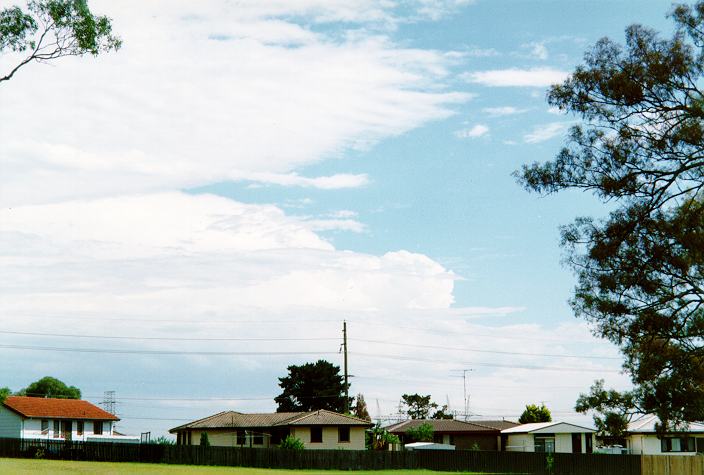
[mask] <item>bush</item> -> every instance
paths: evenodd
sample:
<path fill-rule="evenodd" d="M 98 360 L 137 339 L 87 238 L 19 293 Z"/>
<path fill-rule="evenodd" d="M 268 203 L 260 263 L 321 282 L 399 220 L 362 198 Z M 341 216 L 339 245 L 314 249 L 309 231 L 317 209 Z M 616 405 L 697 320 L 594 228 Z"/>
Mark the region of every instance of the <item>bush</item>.
<path fill-rule="evenodd" d="M 168 438 L 164 436 L 158 436 L 160 437 L 154 439 L 150 441 L 151 444 L 162 445 L 175 445 L 175 441 L 172 439 Z"/>
<path fill-rule="evenodd" d="M 432 442 L 434 433 L 433 428 L 429 423 L 424 423 L 415 428 L 411 428 L 406 431 L 406 436 L 411 439 L 418 442 Z"/>
<path fill-rule="evenodd" d="M 201 432 L 200 441 L 200 445 L 203 446 L 210 446 L 210 444 L 207 432 Z"/>
<path fill-rule="evenodd" d="M 282 441 L 279 446 L 281 449 L 292 450 L 304 450 L 304 443 L 298 438 L 291 435 L 287 435 Z"/>

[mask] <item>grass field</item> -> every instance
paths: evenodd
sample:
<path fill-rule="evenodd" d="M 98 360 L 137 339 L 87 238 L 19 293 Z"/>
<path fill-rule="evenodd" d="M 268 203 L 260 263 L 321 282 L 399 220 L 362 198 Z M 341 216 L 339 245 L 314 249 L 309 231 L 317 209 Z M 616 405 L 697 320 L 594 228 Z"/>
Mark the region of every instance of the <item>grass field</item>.
<path fill-rule="evenodd" d="M 471 472 L 440 472 L 425 470 L 409 471 L 405 470 L 367 471 L 343 471 L 299 470 L 265 469 L 238 467 L 217 467 L 155 464 L 65 461 L 0 458 L 0 473 L 17 474 L 94 474 L 102 475 L 119 474 L 169 474 L 184 475 L 188 474 L 205 475 L 217 475 L 221 474 L 236 475 L 316 474 L 331 475 L 399 475 L 407 473 L 414 475 L 462 475 L 469 475 Z"/>

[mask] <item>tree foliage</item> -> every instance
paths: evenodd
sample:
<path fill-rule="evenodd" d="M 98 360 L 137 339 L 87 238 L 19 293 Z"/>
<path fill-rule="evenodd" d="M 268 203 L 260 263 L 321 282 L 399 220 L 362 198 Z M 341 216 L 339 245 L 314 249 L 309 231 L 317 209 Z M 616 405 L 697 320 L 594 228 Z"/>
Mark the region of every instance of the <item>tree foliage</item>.
<path fill-rule="evenodd" d="M 594 412 L 593 419 L 599 436 L 623 437 L 632 418 L 638 412 L 635 394 L 631 392 L 619 392 L 613 389 L 605 390 L 604 385 L 604 380 L 599 380 L 594 383 L 588 394 L 580 394 L 574 410 L 581 413 Z"/>
<path fill-rule="evenodd" d="M 81 399 L 81 393 L 80 389 L 74 386 L 69 386 L 57 379 L 49 376 L 46 376 L 32 383 L 25 388 L 16 393 L 21 396 L 54 398 Z"/>
<path fill-rule="evenodd" d="M 201 432 L 200 437 L 200 445 L 205 447 L 209 447 L 210 445 L 209 437 L 207 432 Z"/>
<path fill-rule="evenodd" d="M 434 431 L 432 425 L 426 422 L 422 424 L 415 428 L 409 428 L 405 433 L 407 438 L 413 441 L 418 442 L 433 442 Z"/>
<path fill-rule="evenodd" d="M 392 434 L 386 429 L 382 427 L 380 423 L 378 423 L 366 433 L 366 448 L 373 450 L 387 450 L 390 445 L 400 443 L 399 437 L 394 434 Z"/>
<path fill-rule="evenodd" d="M 371 417 L 368 411 L 367 405 L 363 395 L 361 393 L 356 396 L 356 401 L 354 411 L 354 415 L 359 418 L 364 420 L 371 421 Z"/>
<path fill-rule="evenodd" d="M 553 161 L 525 166 L 518 176 L 527 189 L 547 194 L 566 189 L 590 191 L 612 207 L 605 219 L 579 218 L 561 231 L 567 262 L 579 277 L 571 304 L 578 316 L 592 322 L 595 334 L 618 345 L 625 357 L 624 366 L 636 388 L 631 394 L 595 399 L 598 404 L 632 398 L 636 409 L 658 415 L 663 429 L 704 418 L 704 97 L 701 90 L 704 68 L 704 1 L 692 5 L 679 5 L 671 13 L 677 28 L 670 38 L 662 38 L 653 30 L 636 24 L 627 28 L 624 47 L 605 37 L 585 54 L 585 62 L 562 84 L 551 87 L 547 102 L 582 118 L 582 124 L 571 128 L 566 145 Z"/>
<path fill-rule="evenodd" d="M 279 446 L 281 449 L 290 450 L 301 451 L 305 449 L 304 443 L 298 438 L 292 435 L 287 435 L 281 442 Z"/>
<path fill-rule="evenodd" d="M 446 412 L 448 407 L 444 405 L 441 409 L 436 411 L 438 409 L 439 405 L 431 400 L 431 395 L 420 395 L 416 393 L 414 394 L 403 394 L 400 401 L 400 410 L 412 419 L 426 419 L 430 418 L 439 419 L 445 419 L 452 418 L 452 416 Z"/>
<path fill-rule="evenodd" d="M 288 375 L 279 379 L 279 385 L 284 391 L 274 399 L 278 405 L 277 412 L 311 411 L 321 409 L 343 413 L 345 409 L 345 390 L 343 377 L 340 373 L 340 368 L 324 360 L 320 360 L 315 363 L 306 363 L 302 365 L 288 365 Z M 350 407 L 354 398 L 350 398 Z"/>
<path fill-rule="evenodd" d="M 46 62 L 64 56 L 82 56 L 86 54 L 97 55 L 101 53 L 121 48 L 121 39 L 112 33 L 112 22 L 108 17 L 93 15 L 85 0 L 37 0 L 28 2 L 26 11 L 16 6 L 0 10 L 0 53 L 6 50 L 21 54 L 21 60 L 8 72 L 0 74 L 0 82 L 10 80 L 20 68 L 33 61 Z"/>
<path fill-rule="evenodd" d="M 543 404 L 539 406 L 534 404 L 528 404 L 519 419 L 519 423 L 524 424 L 530 423 L 551 422 L 552 418 L 551 414 L 548 408 Z"/>
<path fill-rule="evenodd" d="M 0 404 L 2 404 L 6 398 L 12 394 L 11 390 L 7 387 L 1 387 L 0 390 Z"/>

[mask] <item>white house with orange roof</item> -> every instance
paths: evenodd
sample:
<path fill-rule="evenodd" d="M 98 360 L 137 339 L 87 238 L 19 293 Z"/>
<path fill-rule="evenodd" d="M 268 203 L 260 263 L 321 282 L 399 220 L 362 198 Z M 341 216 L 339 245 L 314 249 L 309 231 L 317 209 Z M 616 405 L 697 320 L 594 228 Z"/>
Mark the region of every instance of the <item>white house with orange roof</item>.
<path fill-rule="evenodd" d="M 87 401 L 74 399 L 43 398 L 19 396 L 8 396 L 0 407 L 0 437 L 9 438 L 62 440 L 126 442 L 131 443 L 139 442 L 139 437 L 119 435 L 115 433 L 114 427 L 119 418 Z"/>

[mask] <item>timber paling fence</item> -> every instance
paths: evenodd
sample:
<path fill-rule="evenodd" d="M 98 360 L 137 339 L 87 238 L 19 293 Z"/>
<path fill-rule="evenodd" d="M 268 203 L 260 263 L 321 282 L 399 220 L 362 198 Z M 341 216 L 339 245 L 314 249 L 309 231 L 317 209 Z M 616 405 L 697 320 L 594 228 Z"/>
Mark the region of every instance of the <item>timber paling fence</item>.
<path fill-rule="evenodd" d="M 181 446 L 50 440 L 27 440 L 5 438 L 0 440 L 0 457 L 122 462 L 133 462 L 202 465 L 241 466 L 262 468 L 335 470 L 373 470 L 394 469 L 398 470 L 423 469 L 449 471 L 466 471 L 539 475 L 641 475 L 641 457 L 637 455 L 584 454 L 552 454 L 551 458 L 543 453 L 498 452 L 484 451 L 451 451 L 437 450 L 388 452 L 384 451 L 313 450 L 293 451 L 273 448 L 265 449 L 223 447 Z"/>

